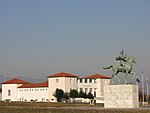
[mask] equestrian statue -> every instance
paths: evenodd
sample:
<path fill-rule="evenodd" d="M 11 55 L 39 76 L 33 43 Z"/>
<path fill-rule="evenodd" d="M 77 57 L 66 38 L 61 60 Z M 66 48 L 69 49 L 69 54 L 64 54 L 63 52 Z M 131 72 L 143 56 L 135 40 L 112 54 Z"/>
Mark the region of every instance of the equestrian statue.
<path fill-rule="evenodd" d="M 127 83 L 128 85 L 127 78 L 130 73 L 133 77 L 132 78 L 132 82 L 135 78 L 136 79 L 135 71 L 134 73 L 132 70 L 132 66 L 135 62 L 136 64 L 136 62 L 135 58 L 131 56 L 127 57 L 127 54 L 124 53 L 124 50 L 122 50 L 119 55 L 120 56 L 116 57 L 116 61 L 120 61 L 120 64 L 112 65 L 108 67 L 103 67 L 103 69 L 112 69 L 113 73 L 111 77 L 111 83 L 114 83 L 113 78 L 115 77 L 117 80 L 119 84 L 120 80 L 117 76 L 118 73 L 124 73 L 125 75 L 124 83 L 125 81 L 126 85 Z"/>

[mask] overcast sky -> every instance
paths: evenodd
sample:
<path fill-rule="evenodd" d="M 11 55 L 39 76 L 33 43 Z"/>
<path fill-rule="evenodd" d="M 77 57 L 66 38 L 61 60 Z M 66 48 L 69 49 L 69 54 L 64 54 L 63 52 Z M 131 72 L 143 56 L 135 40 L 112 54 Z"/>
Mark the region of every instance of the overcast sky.
<path fill-rule="evenodd" d="M 144 76 L 149 76 L 150 80 L 150 0 L 0 0 L 0 75 L 4 75 L 10 77 L 19 76 L 23 76 L 37 78 L 44 78 L 52 74 L 60 72 L 66 72 L 81 76 L 85 76 L 97 73 L 111 76 L 112 72 L 111 70 L 103 70 L 102 66 L 108 66 L 112 64 L 118 64 L 119 62 L 114 59 L 123 48 L 128 56 L 134 56 L 138 62 L 133 67 L 133 69 L 140 78 L 141 74 L 141 67 L 143 64 L 144 70 Z"/>

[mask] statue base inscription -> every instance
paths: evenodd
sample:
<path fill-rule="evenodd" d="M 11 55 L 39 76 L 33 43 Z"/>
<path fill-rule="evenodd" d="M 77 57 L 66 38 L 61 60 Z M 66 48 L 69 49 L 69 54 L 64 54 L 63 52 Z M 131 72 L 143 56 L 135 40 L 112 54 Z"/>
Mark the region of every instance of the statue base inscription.
<path fill-rule="evenodd" d="M 138 91 L 138 85 L 126 84 L 125 85 L 123 84 L 121 85 L 108 85 L 104 87 L 104 103 L 105 101 L 104 106 L 106 108 L 138 108 L 139 106 Z"/>

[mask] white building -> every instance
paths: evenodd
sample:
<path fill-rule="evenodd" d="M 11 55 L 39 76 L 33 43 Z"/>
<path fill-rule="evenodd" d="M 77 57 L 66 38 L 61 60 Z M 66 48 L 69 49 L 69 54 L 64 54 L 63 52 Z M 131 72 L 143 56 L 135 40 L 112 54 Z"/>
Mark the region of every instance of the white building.
<path fill-rule="evenodd" d="M 48 83 L 46 80 L 46 82 L 35 84 L 24 84 L 19 87 L 18 87 L 17 91 L 18 93 L 18 97 L 19 101 L 31 101 L 31 100 L 43 102 L 49 101 L 48 92 Z"/>
<path fill-rule="evenodd" d="M 57 88 L 60 89 L 61 89 L 65 92 L 70 92 L 71 89 L 77 89 L 78 86 L 77 81 L 78 76 L 77 76 L 70 74 L 62 72 L 61 73 L 53 74 L 55 75 L 48 76 L 48 80 L 49 92 L 49 100 L 53 102 L 53 101 L 56 102 L 56 99 L 53 95 Z"/>
<path fill-rule="evenodd" d="M 109 77 L 98 74 L 94 74 L 94 75 L 87 76 L 83 78 L 78 78 L 78 92 L 82 91 L 81 90 L 87 93 L 89 92 L 93 92 L 92 93 L 94 96 L 97 104 L 98 103 L 104 103 L 104 85 L 108 85 L 110 82 L 110 81 Z"/>
<path fill-rule="evenodd" d="M 56 98 L 53 95 L 57 88 L 69 93 L 71 89 L 75 89 L 78 90 L 79 93 L 81 90 L 87 93 L 90 92 L 95 96 L 96 102 L 97 103 L 104 103 L 104 85 L 108 85 L 110 81 L 109 77 L 98 74 L 87 76 L 83 78 L 79 78 L 79 77 L 75 75 L 62 72 L 60 73 L 59 73 L 48 76 L 48 81 L 41 83 L 36 84 L 32 84 L 23 80 L 18 79 L 16 78 L 6 81 L 2 83 L 2 99 L 3 101 L 8 99 L 12 101 L 29 101 L 33 100 L 46 102 L 48 101 L 52 102 L 56 102 Z"/>
<path fill-rule="evenodd" d="M 0 102 L 2 99 L 2 89 L 0 87 Z"/>

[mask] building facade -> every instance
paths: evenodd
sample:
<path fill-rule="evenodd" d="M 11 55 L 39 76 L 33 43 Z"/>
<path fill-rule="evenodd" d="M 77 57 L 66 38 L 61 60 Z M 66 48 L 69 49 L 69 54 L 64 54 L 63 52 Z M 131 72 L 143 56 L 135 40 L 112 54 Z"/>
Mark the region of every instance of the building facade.
<path fill-rule="evenodd" d="M 0 87 L 0 102 L 2 99 L 2 89 Z"/>
<path fill-rule="evenodd" d="M 6 81 L 2 83 L 2 100 L 4 101 L 10 99 L 8 100 L 15 101 L 29 101 L 48 102 L 55 102 L 57 101 L 55 97 L 53 95 L 56 90 L 57 89 L 61 89 L 65 92 L 69 92 L 68 93 L 73 89 L 76 89 L 79 93 L 82 89 L 82 91 L 87 93 L 91 92 L 94 96 L 96 101 L 96 103 L 104 103 L 104 85 L 108 85 L 110 82 L 110 81 L 109 77 L 98 74 L 87 76 L 83 78 L 81 78 L 78 76 L 72 74 L 61 72 L 60 73 L 54 74 L 47 77 L 48 79 L 49 80 L 41 83 L 33 84 L 16 78 Z"/>

